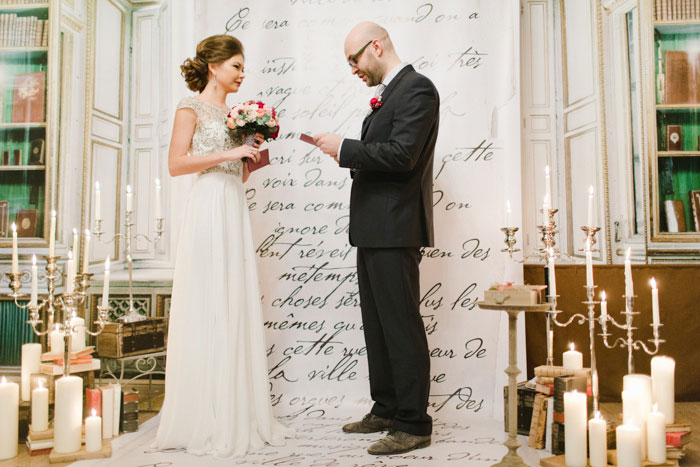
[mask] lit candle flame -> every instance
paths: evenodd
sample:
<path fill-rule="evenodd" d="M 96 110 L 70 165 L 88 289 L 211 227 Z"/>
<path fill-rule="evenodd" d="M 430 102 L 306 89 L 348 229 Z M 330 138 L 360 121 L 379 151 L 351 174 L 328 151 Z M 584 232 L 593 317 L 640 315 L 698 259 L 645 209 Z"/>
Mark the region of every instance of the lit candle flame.
<path fill-rule="evenodd" d="M 626 254 L 626 260 L 630 260 L 631 252 L 631 248 L 628 247 Z"/>
<path fill-rule="evenodd" d="M 43 379 L 39 379 L 38 382 L 38 387 L 39 389 L 43 388 Z"/>
<path fill-rule="evenodd" d="M 602 291 L 601 294 L 601 299 L 602 301 L 606 301 L 606 295 L 605 291 Z"/>
<path fill-rule="evenodd" d="M 570 350 L 573 351 L 575 350 L 575 347 L 573 342 L 571 342 L 569 346 Z"/>
<path fill-rule="evenodd" d="M 96 415 L 96 410 L 93 408 L 91 411 L 92 418 L 93 417 L 97 416 Z"/>
<path fill-rule="evenodd" d="M 655 412 L 659 411 L 658 410 L 658 403 L 654 403 L 652 411 Z"/>
<path fill-rule="evenodd" d="M 657 286 L 656 282 L 654 278 L 651 278 L 650 283 L 650 284 L 652 288 L 652 289 L 656 289 L 657 287 Z"/>

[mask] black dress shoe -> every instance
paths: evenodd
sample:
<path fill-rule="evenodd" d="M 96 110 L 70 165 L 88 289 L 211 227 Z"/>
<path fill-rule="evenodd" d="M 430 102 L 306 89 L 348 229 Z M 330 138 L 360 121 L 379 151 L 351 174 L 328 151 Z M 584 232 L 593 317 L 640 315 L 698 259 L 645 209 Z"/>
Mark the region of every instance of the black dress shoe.
<path fill-rule="evenodd" d="M 369 413 L 361 421 L 349 423 L 343 426 L 342 430 L 347 433 L 371 433 L 384 431 L 390 429 L 392 426 L 392 420 L 379 417 Z"/>
<path fill-rule="evenodd" d="M 385 438 L 371 445 L 368 449 L 368 453 L 374 455 L 385 455 L 406 453 L 415 449 L 425 448 L 431 444 L 431 435 L 423 436 L 415 435 L 399 431 L 391 431 Z"/>

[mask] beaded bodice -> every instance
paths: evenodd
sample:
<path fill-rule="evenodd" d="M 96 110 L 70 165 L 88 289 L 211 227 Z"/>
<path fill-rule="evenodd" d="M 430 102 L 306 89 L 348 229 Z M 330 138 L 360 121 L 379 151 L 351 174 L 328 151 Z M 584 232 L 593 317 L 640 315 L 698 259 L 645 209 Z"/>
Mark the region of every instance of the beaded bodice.
<path fill-rule="evenodd" d="M 176 108 L 191 108 L 197 114 L 197 121 L 190 148 L 190 155 L 194 157 L 223 151 L 231 149 L 242 144 L 239 138 L 235 137 L 225 123 L 228 110 L 198 99 L 193 96 L 183 98 Z M 199 175 L 212 172 L 221 172 L 242 177 L 242 163 L 239 159 L 235 161 L 227 161 L 199 172 Z"/>

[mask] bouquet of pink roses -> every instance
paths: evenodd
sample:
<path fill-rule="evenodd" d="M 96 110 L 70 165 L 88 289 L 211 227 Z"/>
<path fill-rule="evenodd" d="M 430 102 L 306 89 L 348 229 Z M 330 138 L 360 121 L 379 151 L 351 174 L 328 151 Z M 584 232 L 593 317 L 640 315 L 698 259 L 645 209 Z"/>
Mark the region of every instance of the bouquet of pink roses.
<path fill-rule="evenodd" d="M 264 136 L 265 141 L 277 139 L 279 132 L 279 122 L 274 108 L 259 101 L 252 101 L 252 100 L 233 106 L 227 117 L 227 126 L 232 130 L 245 137 L 251 137 L 256 133 L 260 133 Z"/>

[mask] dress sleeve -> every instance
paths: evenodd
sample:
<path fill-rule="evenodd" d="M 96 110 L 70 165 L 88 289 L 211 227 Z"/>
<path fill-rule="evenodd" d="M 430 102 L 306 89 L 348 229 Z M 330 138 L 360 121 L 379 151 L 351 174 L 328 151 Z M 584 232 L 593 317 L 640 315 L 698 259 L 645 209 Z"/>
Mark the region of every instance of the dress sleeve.
<path fill-rule="evenodd" d="M 198 116 L 199 102 L 193 97 L 189 96 L 184 98 L 183 98 L 177 106 L 176 109 L 177 110 L 184 108 L 187 108 L 192 109 Z"/>

